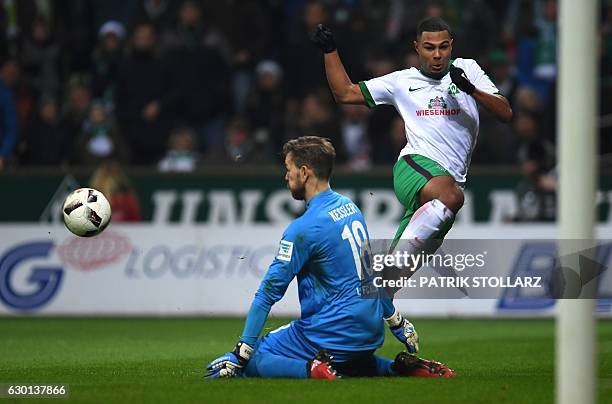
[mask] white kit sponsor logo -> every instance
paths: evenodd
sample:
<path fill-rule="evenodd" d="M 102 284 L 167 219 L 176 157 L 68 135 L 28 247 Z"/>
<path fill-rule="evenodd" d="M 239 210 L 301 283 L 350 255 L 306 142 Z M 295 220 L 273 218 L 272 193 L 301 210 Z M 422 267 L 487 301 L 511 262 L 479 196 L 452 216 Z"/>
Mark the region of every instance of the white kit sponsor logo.
<path fill-rule="evenodd" d="M 293 248 L 293 242 L 283 240 L 280 241 L 278 256 L 277 254 L 277 259 L 289 262 L 291 260 Z"/>

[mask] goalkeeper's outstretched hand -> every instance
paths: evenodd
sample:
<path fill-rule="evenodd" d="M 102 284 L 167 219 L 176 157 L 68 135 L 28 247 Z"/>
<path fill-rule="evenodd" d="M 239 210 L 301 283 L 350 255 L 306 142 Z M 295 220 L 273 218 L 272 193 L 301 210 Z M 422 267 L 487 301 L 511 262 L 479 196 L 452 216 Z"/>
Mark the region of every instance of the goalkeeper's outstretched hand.
<path fill-rule="evenodd" d="M 336 46 L 333 34 L 331 30 L 326 26 L 322 24 L 318 24 L 310 40 L 325 53 L 330 53 L 336 50 Z"/>
<path fill-rule="evenodd" d="M 449 72 L 450 73 L 451 81 L 462 91 L 470 95 L 475 91 L 475 87 L 469 80 L 465 74 L 464 70 L 455 66 L 451 65 Z"/>
<path fill-rule="evenodd" d="M 419 337 L 413 325 L 407 320 L 396 310 L 394 314 L 389 318 L 385 320 L 391 331 L 398 340 L 405 345 L 409 353 L 417 353 L 419 349 Z"/>
<path fill-rule="evenodd" d="M 207 367 L 207 372 L 204 377 L 207 379 L 236 377 L 241 376 L 244 368 L 247 364 L 253 352 L 253 348 L 243 342 L 239 342 L 231 353 L 229 352 L 211 362 Z"/>

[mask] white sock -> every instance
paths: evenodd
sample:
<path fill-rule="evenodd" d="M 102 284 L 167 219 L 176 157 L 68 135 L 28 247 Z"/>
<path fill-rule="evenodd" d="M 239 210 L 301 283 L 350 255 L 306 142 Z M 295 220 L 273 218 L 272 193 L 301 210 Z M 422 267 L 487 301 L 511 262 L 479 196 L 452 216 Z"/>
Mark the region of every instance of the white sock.
<path fill-rule="evenodd" d="M 454 218 L 455 214 L 438 199 L 434 199 L 424 204 L 415 212 L 394 250 L 401 252 L 406 252 L 410 255 L 421 254 L 434 254 L 443 242 L 434 238 L 443 226 Z M 414 268 L 409 268 L 414 272 L 422 265 L 420 264 Z"/>
<path fill-rule="evenodd" d="M 402 254 L 405 252 L 411 255 L 418 255 L 422 254 L 426 255 L 435 253 L 442 244 L 442 240 L 438 240 L 434 239 L 442 227 L 454 218 L 455 214 L 438 199 L 434 199 L 424 204 L 415 212 L 394 250 Z M 396 265 L 395 268 L 399 270 L 393 277 L 411 277 L 423 264 L 423 260 L 413 260 L 412 263 L 405 266 Z M 391 297 L 400 288 L 389 290 Z"/>
<path fill-rule="evenodd" d="M 413 215 L 407 227 L 402 234 L 401 239 L 406 240 L 420 242 L 427 241 L 437 234 L 443 226 L 454 218 L 455 214 L 438 199 L 433 199 L 420 207 Z"/>

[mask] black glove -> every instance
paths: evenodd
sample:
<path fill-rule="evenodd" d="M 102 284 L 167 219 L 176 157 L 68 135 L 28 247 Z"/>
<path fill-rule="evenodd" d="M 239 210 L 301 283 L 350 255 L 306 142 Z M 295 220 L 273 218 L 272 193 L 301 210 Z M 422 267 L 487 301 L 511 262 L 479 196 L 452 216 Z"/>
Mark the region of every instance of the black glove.
<path fill-rule="evenodd" d="M 310 40 L 325 53 L 329 53 L 336 50 L 336 45 L 334 39 L 333 34 L 329 28 L 322 24 L 318 24 Z"/>
<path fill-rule="evenodd" d="M 469 80 L 466 76 L 464 70 L 455 66 L 451 65 L 450 70 L 450 74 L 452 82 L 462 91 L 470 95 L 475 91 L 475 87 Z"/>

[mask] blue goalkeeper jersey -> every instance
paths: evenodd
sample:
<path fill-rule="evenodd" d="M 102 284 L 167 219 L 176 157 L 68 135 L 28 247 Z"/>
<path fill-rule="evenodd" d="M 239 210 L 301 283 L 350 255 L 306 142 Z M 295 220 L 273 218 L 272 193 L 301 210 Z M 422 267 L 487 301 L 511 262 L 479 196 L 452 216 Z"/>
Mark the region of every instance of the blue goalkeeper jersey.
<path fill-rule="evenodd" d="M 265 275 L 255 296 L 249 316 L 253 314 L 254 310 L 268 312 L 273 304 L 281 299 L 293 278 L 297 276 L 301 316 L 293 325 L 315 346 L 333 351 L 364 351 L 380 347 L 384 341 L 383 310 L 380 300 L 360 297 L 361 246 L 364 241 L 369 242 L 367 227 L 360 209 L 348 198 L 329 189 L 316 195 L 307 202 L 305 213 L 290 224 L 283 234 L 276 257 Z M 244 334 L 248 334 L 249 322 L 248 316 Z"/>

